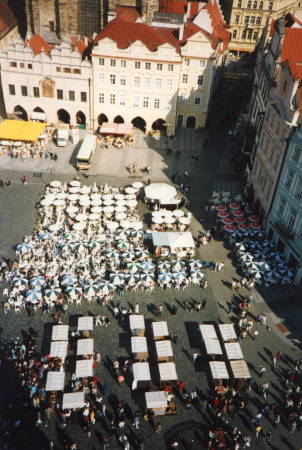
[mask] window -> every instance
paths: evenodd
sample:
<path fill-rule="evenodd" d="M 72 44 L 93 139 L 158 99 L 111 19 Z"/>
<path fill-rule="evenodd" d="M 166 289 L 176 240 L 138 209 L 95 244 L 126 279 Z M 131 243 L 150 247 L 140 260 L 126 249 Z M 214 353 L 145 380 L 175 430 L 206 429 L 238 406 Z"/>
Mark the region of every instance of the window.
<path fill-rule="evenodd" d="M 105 66 L 103 65 L 105 65 L 105 59 L 103 58 L 99 58 L 99 65 Z"/>
<path fill-rule="evenodd" d="M 79 69 L 75 68 L 74 70 L 73 68 L 73 73 L 76 74 L 81 74 L 81 69 Z"/>
<path fill-rule="evenodd" d="M 247 39 L 252 39 L 252 36 L 253 30 L 249 29 L 247 33 Z"/>
<path fill-rule="evenodd" d="M 188 66 L 190 65 L 190 60 L 189 59 L 185 59 L 184 62 L 185 65 Z"/>
<path fill-rule="evenodd" d="M 289 169 L 288 168 L 287 178 L 286 176 L 285 186 L 286 186 L 288 190 L 290 190 L 292 183 L 294 175 L 294 174 L 293 170 Z"/>
<path fill-rule="evenodd" d="M 121 60 L 120 63 L 121 67 L 126 68 L 127 64 L 126 60 Z"/>
<path fill-rule="evenodd" d="M 252 5 L 252 1 L 249 0 L 247 3 L 247 8 L 249 8 L 250 9 Z"/>
<path fill-rule="evenodd" d="M 56 70 L 57 74 L 59 72 L 61 72 L 61 67 L 60 66 L 56 66 Z"/>
<path fill-rule="evenodd" d="M 161 88 L 161 79 L 158 79 L 158 77 L 155 81 L 155 86 L 157 90 L 160 90 Z"/>
<path fill-rule="evenodd" d="M 99 73 L 99 87 L 104 87 L 105 83 L 105 74 L 103 73 Z"/>
<path fill-rule="evenodd" d="M 141 67 L 141 62 L 139 61 L 135 61 L 135 67 L 136 69 L 140 69 Z"/>
<path fill-rule="evenodd" d="M 102 103 L 103 104 L 105 100 L 104 93 L 100 93 L 99 96 L 99 103 Z"/>
<path fill-rule="evenodd" d="M 205 68 L 206 66 L 206 60 L 200 60 L 200 67 Z"/>
<path fill-rule="evenodd" d="M 125 106 L 125 95 L 120 95 L 119 98 L 119 103 L 121 106 Z"/>
<path fill-rule="evenodd" d="M 114 59 L 110 59 L 110 66 L 112 67 L 116 67 L 116 60 Z"/>
<path fill-rule="evenodd" d="M 116 98 L 115 94 L 110 94 L 110 104 L 115 104 Z"/>
<path fill-rule="evenodd" d="M 27 97 L 28 95 L 27 90 L 27 86 L 21 86 L 21 93 L 22 97 Z"/>
<path fill-rule="evenodd" d="M 171 73 L 174 69 L 174 65 L 172 64 L 168 64 L 168 71 L 171 71 Z"/>
<path fill-rule="evenodd" d="M 254 32 L 253 33 L 253 40 L 257 40 L 258 36 L 258 32 L 256 31 Z"/>
<path fill-rule="evenodd" d="M 295 146 L 294 149 L 292 157 L 293 160 L 297 163 L 299 162 L 301 154 L 301 149 L 297 146 Z"/>
<path fill-rule="evenodd" d="M 259 5 L 259 9 L 262 10 L 263 8 L 263 1 L 260 1 Z"/>
<path fill-rule="evenodd" d="M 159 63 L 157 65 L 157 70 L 162 71 L 163 69 L 163 64 Z"/>
<path fill-rule="evenodd" d="M 234 38 L 232 39 L 236 39 L 237 35 L 237 30 L 234 30 L 233 33 L 232 37 Z"/>
<path fill-rule="evenodd" d="M 185 102 L 186 97 L 184 93 L 180 93 L 178 97 L 178 103 L 182 104 L 186 103 Z"/>
<path fill-rule="evenodd" d="M 63 90 L 61 89 L 57 89 L 57 99 L 62 100 L 63 100 Z"/>
<path fill-rule="evenodd" d="M 249 22 L 250 16 L 245 16 L 245 24 L 248 24 Z"/>
<path fill-rule="evenodd" d="M 257 9 L 258 4 L 257 1 L 254 1 L 253 5 L 253 9 Z"/>
<path fill-rule="evenodd" d="M 159 109 L 160 107 L 160 99 L 154 99 L 154 107 L 155 109 Z"/>
<path fill-rule="evenodd" d="M 173 80 L 171 79 L 167 79 L 167 90 L 172 90 L 173 86 Z"/>
<path fill-rule="evenodd" d="M 299 200 L 301 200 L 302 198 L 302 178 L 299 178 L 299 180 L 295 190 L 295 197 Z"/>
<path fill-rule="evenodd" d="M 54 32 L 55 30 L 54 21 L 49 21 L 49 30 L 50 32 Z"/>
<path fill-rule="evenodd" d="M 182 77 L 182 82 L 185 84 L 189 83 L 188 82 L 188 74 L 183 74 Z"/>
<path fill-rule="evenodd" d="M 133 101 L 133 107 L 139 107 L 139 98 L 138 96 L 134 96 Z"/>
<path fill-rule="evenodd" d="M 201 100 L 200 94 L 196 94 L 194 100 L 194 104 L 200 104 Z"/>
<path fill-rule="evenodd" d="M 247 32 L 248 31 L 244 30 L 242 32 L 242 39 L 246 39 L 246 36 Z"/>
<path fill-rule="evenodd" d="M 292 208 L 291 207 L 289 219 L 288 220 L 287 227 L 290 233 L 291 232 L 292 232 L 294 228 L 296 221 L 297 215 L 297 211 Z"/>
<path fill-rule="evenodd" d="M 143 97 L 143 106 L 144 108 L 148 108 L 149 104 L 149 97 Z"/>
<path fill-rule="evenodd" d="M 71 73 L 71 68 L 65 67 L 63 69 L 64 74 L 65 73 Z"/>
<path fill-rule="evenodd" d="M 197 83 L 200 87 L 202 85 L 203 81 L 203 76 L 201 75 L 199 75 L 197 81 Z"/>
<path fill-rule="evenodd" d="M 235 18 L 235 23 L 238 24 L 240 19 L 240 15 L 236 15 Z"/>
<path fill-rule="evenodd" d="M 242 6 L 242 1 L 240 0 L 238 0 L 238 8 L 241 8 Z"/>
<path fill-rule="evenodd" d="M 145 69 L 147 70 L 151 70 L 151 63 L 150 62 L 146 62 L 145 65 Z"/>
<path fill-rule="evenodd" d="M 10 67 L 16 68 L 17 67 L 17 63 L 15 62 L 10 62 Z"/>
<path fill-rule="evenodd" d="M 121 75 L 120 78 L 120 85 L 125 86 L 126 84 L 126 76 L 125 75 Z"/>
<path fill-rule="evenodd" d="M 261 24 L 261 17 L 256 17 L 256 24 L 259 25 Z"/>
<path fill-rule="evenodd" d="M 136 88 L 140 87 L 140 77 L 136 76 L 134 78 L 134 87 L 138 87 Z"/>
<path fill-rule="evenodd" d="M 10 84 L 8 85 L 9 89 L 9 94 L 11 95 L 15 95 L 15 85 Z"/>
<path fill-rule="evenodd" d="M 111 84 L 115 85 L 116 83 L 116 78 L 115 74 L 110 74 L 110 84 Z"/>
<path fill-rule="evenodd" d="M 30 71 L 33 67 L 32 64 L 28 64 L 27 66 Z"/>
<path fill-rule="evenodd" d="M 165 109 L 169 109 L 171 104 L 170 98 L 168 97 L 167 96 L 164 100 L 164 107 Z"/>
<path fill-rule="evenodd" d="M 69 101 L 75 101 L 75 91 L 69 91 Z"/>
<path fill-rule="evenodd" d="M 251 16 L 250 19 L 250 23 L 253 24 L 255 23 L 255 16 Z"/>
<path fill-rule="evenodd" d="M 145 77 L 144 82 L 145 89 L 150 89 L 151 85 L 151 80 L 150 78 L 146 78 Z"/>
<path fill-rule="evenodd" d="M 286 203 L 285 199 L 284 198 L 280 198 L 280 199 L 277 212 L 278 212 L 278 213 L 282 218 L 285 209 Z"/>
<path fill-rule="evenodd" d="M 269 5 L 269 10 L 271 11 L 273 8 L 273 2 L 270 2 Z"/>
<path fill-rule="evenodd" d="M 33 93 L 34 97 L 40 97 L 40 94 L 39 87 L 33 87 Z"/>
<path fill-rule="evenodd" d="M 81 95 L 81 102 L 87 102 L 87 93 L 85 92 L 81 92 L 80 97 Z"/>
<path fill-rule="evenodd" d="M 25 68 L 25 64 L 24 63 L 20 63 L 20 68 Z"/>

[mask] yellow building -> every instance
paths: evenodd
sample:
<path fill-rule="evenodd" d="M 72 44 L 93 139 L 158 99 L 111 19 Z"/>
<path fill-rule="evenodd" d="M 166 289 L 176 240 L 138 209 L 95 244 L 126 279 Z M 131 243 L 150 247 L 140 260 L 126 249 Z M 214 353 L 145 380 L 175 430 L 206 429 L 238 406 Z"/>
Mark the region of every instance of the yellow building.
<path fill-rule="evenodd" d="M 242 56 L 243 54 L 253 52 L 258 39 L 260 39 L 263 29 L 266 25 L 269 18 L 275 19 L 283 17 L 286 13 L 295 11 L 296 0 L 260 0 L 233 0 L 230 12 L 230 25 L 232 34 L 231 41 L 229 45 L 229 51 L 236 56 Z"/>
<path fill-rule="evenodd" d="M 102 31 L 97 37 L 92 51 L 93 89 L 92 109 L 93 125 L 95 129 L 104 121 L 133 123 L 133 125 L 145 131 L 166 127 L 168 133 L 174 134 L 176 126 L 196 128 L 205 126 L 216 68 L 221 62 L 229 41 L 229 33 L 225 30 L 217 0 L 212 0 L 209 4 L 191 17 L 189 6 L 187 14 L 174 14 L 169 22 L 169 16 L 157 16 L 150 26 L 143 23 L 135 10 L 119 8 L 119 14 Z"/>

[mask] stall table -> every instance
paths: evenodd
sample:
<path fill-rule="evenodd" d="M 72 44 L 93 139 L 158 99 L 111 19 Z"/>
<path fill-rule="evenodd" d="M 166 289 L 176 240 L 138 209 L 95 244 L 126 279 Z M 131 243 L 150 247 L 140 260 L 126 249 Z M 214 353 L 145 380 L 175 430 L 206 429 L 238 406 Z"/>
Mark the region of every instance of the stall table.
<path fill-rule="evenodd" d="M 145 332 L 145 322 L 144 317 L 143 315 L 139 315 L 135 314 L 133 315 L 129 315 L 129 319 L 130 329 L 132 333 L 133 336 L 138 336 L 143 337 Z"/>
<path fill-rule="evenodd" d="M 148 352 L 147 341 L 145 337 L 140 337 L 134 336 L 136 337 L 131 337 L 131 351 L 133 355 L 135 360 L 146 361 L 148 358 Z"/>
<path fill-rule="evenodd" d="M 232 360 L 234 361 L 230 361 L 231 371 L 232 369 L 233 377 L 236 379 L 247 379 L 251 378 L 249 370 L 247 364 L 245 360 Z"/>
<path fill-rule="evenodd" d="M 167 323 L 166 321 L 161 321 L 157 322 L 152 322 L 152 324 L 153 336 L 155 341 L 160 340 L 162 340 L 168 337 L 169 337 L 169 333 Z"/>
<path fill-rule="evenodd" d="M 207 354 L 208 355 L 221 355 L 223 354 L 222 349 L 220 343 L 218 339 L 210 339 L 206 338 L 208 339 L 204 339 L 204 343 Z"/>
<path fill-rule="evenodd" d="M 167 414 L 168 402 L 168 395 L 170 395 L 163 391 L 155 391 L 153 392 L 147 392 L 145 393 L 146 405 L 147 409 L 151 409 L 155 415 L 163 415 Z"/>
<path fill-rule="evenodd" d="M 52 341 L 68 341 L 68 337 L 69 327 L 68 325 L 54 325 L 52 329 Z"/>
<path fill-rule="evenodd" d="M 212 377 L 215 380 L 227 380 L 229 379 L 229 375 L 227 370 L 226 363 L 223 361 L 211 361 L 209 364 L 210 366 Z"/>
<path fill-rule="evenodd" d="M 218 337 L 216 333 L 214 325 L 202 324 L 198 326 L 200 327 L 199 328 L 203 339 L 214 339 L 218 340 Z"/>
<path fill-rule="evenodd" d="M 151 376 L 150 372 L 149 363 L 147 362 L 137 362 L 132 365 L 133 373 L 133 378 L 134 378 L 132 386 L 132 390 L 139 388 L 145 388 L 149 387 L 151 380 Z"/>
<path fill-rule="evenodd" d="M 79 339 L 77 342 L 77 355 L 93 355 L 94 349 L 94 340 L 91 338 L 87 338 L 83 339 Z"/>
<path fill-rule="evenodd" d="M 171 381 L 177 380 L 178 378 L 176 370 L 176 367 L 174 362 L 169 362 L 167 363 L 160 363 L 158 364 L 159 372 L 160 382 Z"/>
<path fill-rule="evenodd" d="M 223 342 L 237 341 L 237 337 L 234 326 L 233 324 L 220 324 L 219 327 L 220 332 Z"/>
<path fill-rule="evenodd" d="M 172 361 L 173 357 L 173 353 L 171 341 L 169 340 L 164 340 L 160 341 L 156 341 L 155 343 L 157 356 L 157 359 L 160 363 L 161 361 L 165 362 L 169 362 Z"/>

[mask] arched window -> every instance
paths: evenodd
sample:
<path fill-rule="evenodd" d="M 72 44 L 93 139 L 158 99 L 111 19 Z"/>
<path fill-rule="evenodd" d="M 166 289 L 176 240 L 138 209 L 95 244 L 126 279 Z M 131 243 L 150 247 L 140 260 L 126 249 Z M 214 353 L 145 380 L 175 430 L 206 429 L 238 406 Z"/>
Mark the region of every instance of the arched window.
<path fill-rule="evenodd" d="M 273 2 L 270 2 L 269 5 L 269 10 L 272 11 L 273 7 Z"/>
<path fill-rule="evenodd" d="M 253 9 L 257 9 L 258 3 L 257 1 L 254 1 L 253 5 Z"/>
<path fill-rule="evenodd" d="M 263 1 L 260 1 L 259 5 L 259 9 L 262 10 L 263 8 Z"/>
<path fill-rule="evenodd" d="M 250 0 L 249 0 L 247 4 L 247 8 L 250 9 L 252 5 L 252 1 Z"/>

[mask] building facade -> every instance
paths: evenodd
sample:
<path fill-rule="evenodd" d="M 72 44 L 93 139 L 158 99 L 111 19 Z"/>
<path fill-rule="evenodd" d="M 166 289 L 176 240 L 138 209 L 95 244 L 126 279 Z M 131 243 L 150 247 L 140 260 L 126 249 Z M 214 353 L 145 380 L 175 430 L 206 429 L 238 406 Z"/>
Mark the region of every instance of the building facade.
<path fill-rule="evenodd" d="M 296 5 L 296 0 L 233 0 L 230 12 L 230 22 L 229 22 L 232 35 L 230 44 L 229 45 L 229 52 L 236 56 L 241 56 L 246 53 L 250 53 L 254 51 L 256 45 L 261 36 L 263 30 L 266 26 L 269 19 L 275 19 L 283 17 L 289 12 L 293 12 Z"/>
<path fill-rule="evenodd" d="M 255 158 L 249 182 L 248 193 L 249 199 L 253 204 L 254 208 L 264 220 L 270 209 L 285 155 L 288 142 L 292 129 L 298 125 L 300 121 L 300 117 L 299 104 L 301 104 L 301 89 L 300 85 L 302 78 L 302 72 L 297 64 L 300 60 L 301 54 L 300 44 L 302 41 L 302 28 L 286 28 L 285 34 L 276 72 L 275 85 L 271 90 L 267 103 L 258 145 L 255 154 Z"/>
<path fill-rule="evenodd" d="M 273 203 L 267 222 L 267 226 L 270 238 L 276 243 L 278 250 L 283 252 L 291 267 L 296 269 L 295 284 L 301 284 L 302 280 L 302 132 L 301 128 L 297 128 L 294 132 L 288 147 Z"/>
<path fill-rule="evenodd" d="M 35 117 L 35 113 L 39 113 L 39 117 L 49 123 L 56 123 L 60 121 L 73 124 L 80 124 L 90 128 L 91 69 L 91 63 L 87 60 L 83 61 L 81 52 L 66 42 L 52 49 L 39 35 L 34 35 L 24 46 L 24 41 L 19 37 L 14 43 L 7 46 L 6 50 L 0 54 L 2 86 L 6 111 L 9 116 L 16 116 L 24 120 L 29 120 Z"/>
<path fill-rule="evenodd" d="M 15 40 L 18 36 L 18 32 L 17 21 L 14 15 L 9 7 L 3 0 L 0 4 L 0 51 L 2 51 L 7 45 Z"/>

